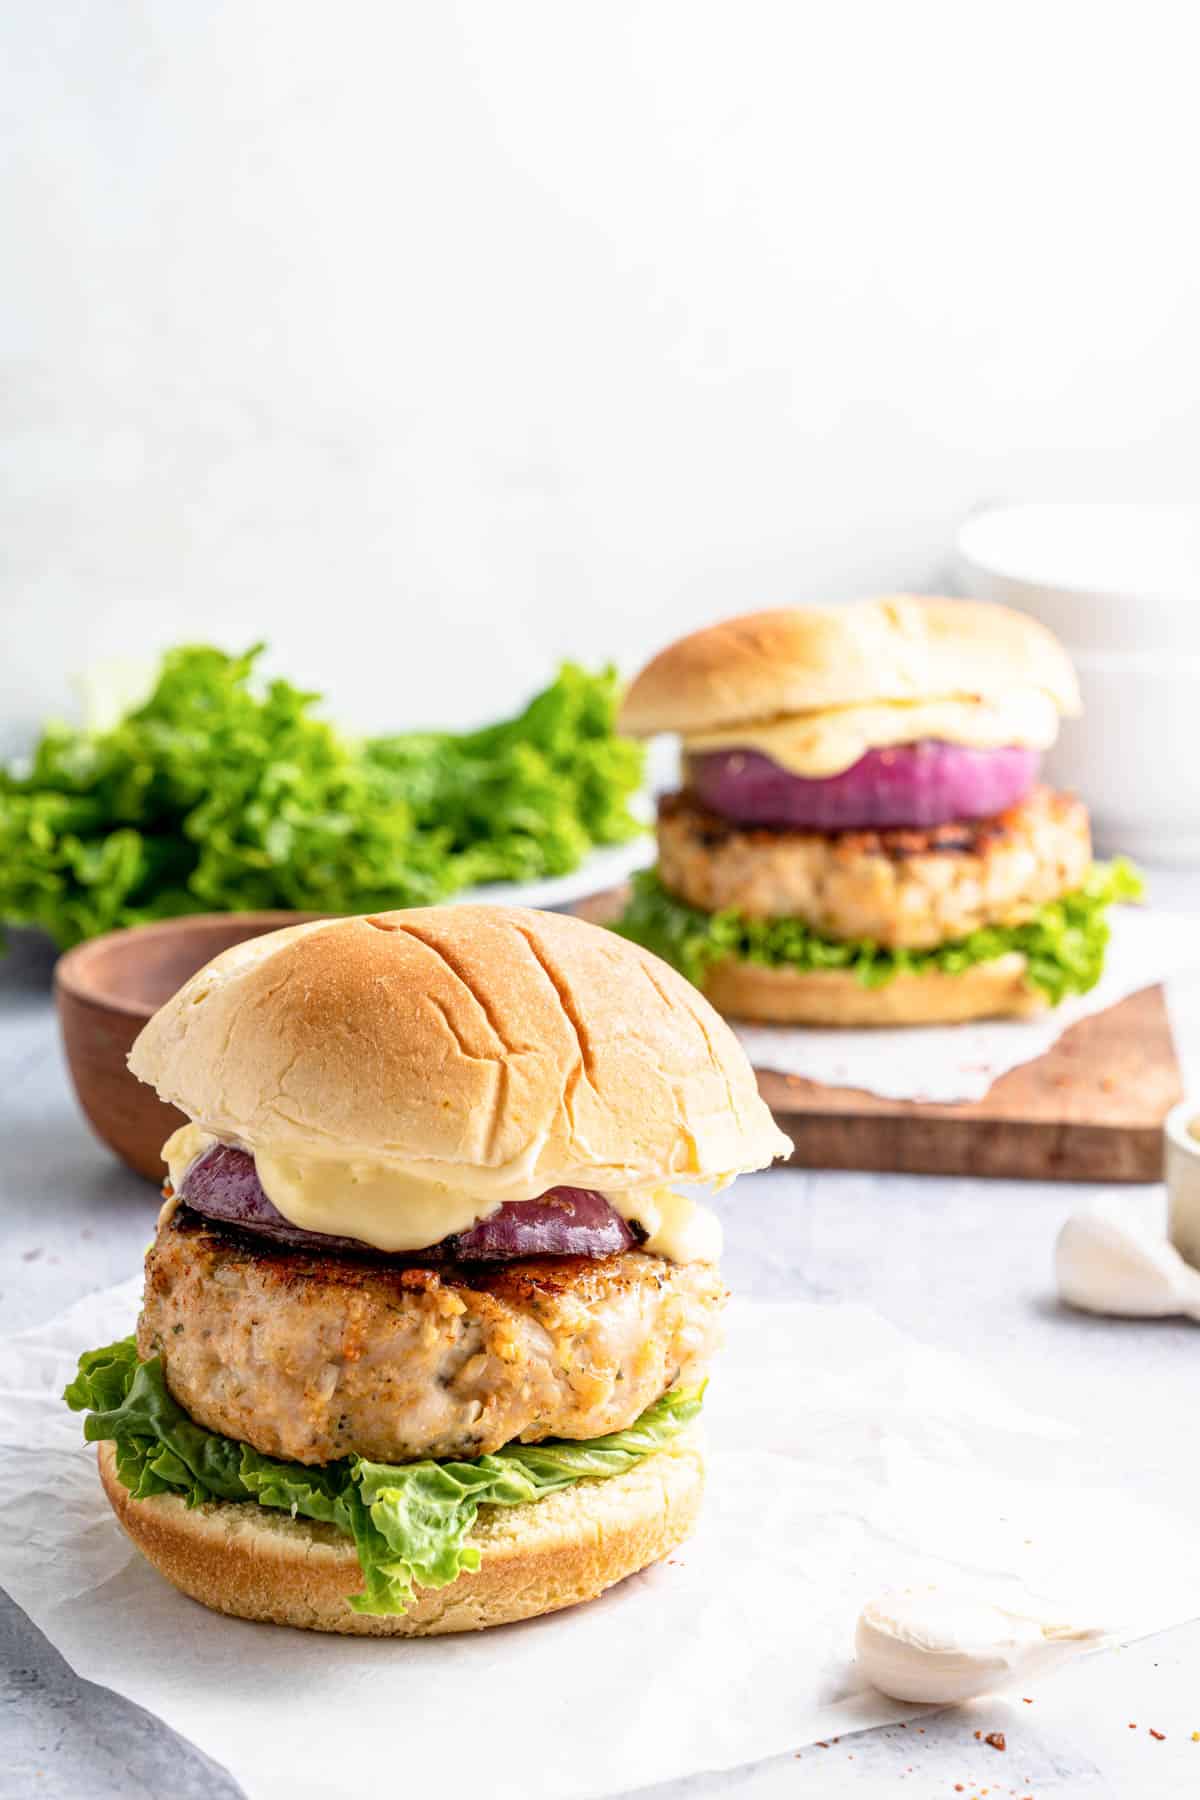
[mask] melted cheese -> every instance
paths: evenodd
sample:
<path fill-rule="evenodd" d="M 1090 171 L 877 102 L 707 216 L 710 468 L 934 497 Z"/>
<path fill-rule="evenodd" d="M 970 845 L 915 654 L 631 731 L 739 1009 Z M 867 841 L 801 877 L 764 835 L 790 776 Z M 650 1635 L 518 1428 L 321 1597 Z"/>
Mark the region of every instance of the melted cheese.
<path fill-rule="evenodd" d="M 193 1163 L 219 1140 L 196 1123 L 189 1123 L 174 1132 L 163 1145 L 161 1155 L 168 1168 L 168 1179 L 177 1200 L 188 1171 Z"/>
<path fill-rule="evenodd" d="M 448 1179 L 435 1178 L 427 1167 L 365 1158 L 302 1157 L 258 1146 L 253 1153 L 263 1191 L 286 1220 L 311 1232 L 353 1237 L 386 1253 L 408 1253 L 424 1249 L 494 1213 L 505 1200 L 529 1195 L 503 1191 L 497 1170 L 458 1167 Z M 604 1195 L 621 1217 L 638 1224 L 648 1233 L 645 1249 L 673 1262 L 716 1261 L 721 1253 L 721 1226 L 713 1211 L 661 1184 Z M 191 1164 L 220 1140 L 194 1122 L 177 1130 L 162 1148 L 172 1187 L 178 1195 Z"/>
<path fill-rule="evenodd" d="M 1012 745 L 1039 750 L 1050 747 L 1058 733 L 1058 711 L 1050 695 L 1032 687 L 990 697 L 951 697 L 918 702 L 887 702 L 819 711 L 686 736 L 682 744 L 687 754 L 730 749 L 757 750 L 793 774 L 818 780 L 846 771 L 869 750 L 933 739 L 982 750 Z"/>
<path fill-rule="evenodd" d="M 644 1249 L 675 1263 L 718 1262 L 723 1249 L 722 1228 L 715 1212 L 692 1198 L 664 1186 L 628 1193 L 606 1193 L 605 1198 L 627 1221 L 639 1224 L 648 1234 Z"/>

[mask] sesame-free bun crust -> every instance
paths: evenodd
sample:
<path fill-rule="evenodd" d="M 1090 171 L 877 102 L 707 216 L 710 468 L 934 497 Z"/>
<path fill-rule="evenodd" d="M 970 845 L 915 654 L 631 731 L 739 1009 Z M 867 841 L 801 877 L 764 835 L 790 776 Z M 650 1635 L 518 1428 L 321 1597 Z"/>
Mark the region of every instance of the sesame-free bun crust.
<path fill-rule="evenodd" d="M 1053 635 L 1033 617 L 995 603 L 900 595 L 839 606 L 800 607 L 747 614 L 692 633 L 667 646 L 638 674 L 625 696 L 619 727 L 638 736 L 664 731 L 694 734 L 816 711 L 873 703 L 990 696 L 1023 687 L 1047 692 L 1063 714 L 1079 711 L 1079 689 L 1070 661 Z"/>
<path fill-rule="evenodd" d="M 746 1021 L 775 1024 L 849 1027 L 951 1024 L 992 1017 L 1028 1017 L 1044 1011 L 1049 1003 L 1045 994 L 1027 980 L 1025 956 L 1013 952 L 953 974 L 935 970 L 919 974 L 901 972 L 880 988 L 865 987 L 850 970 L 803 971 L 771 968 L 728 958 L 712 966 L 705 978 L 704 993 L 723 1014 Z"/>
<path fill-rule="evenodd" d="M 391 1160 L 447 1181 L 482 1169 L 497 1172 L 493 1198 L 533 1198 L 556 1184 L 620 1190 L 671 1177 L 710 1178 L 764 1165 L 791 1149 L 759 1097 L 750 1066 L 734 1035 L 688 982 L 641 947 L 576 918 L 515 908 L 462 905 L 303 924 L 235 946 L 198 973 L 148 1022 L 129 1054 L 131 1071 L 212 1133 L 247 1146 L 302 1154 Z"/>
<path fill-rule="evenodd" d="M 409 1637 L 475 1630 L 536 1616 L 585 1601 L 671 1552 L 693 1529 L 703 1494 L 703 1460 L 697 1444 L 686 1437 L 619 1476 L 576 1484 L 531 1505 L 484 1508 L 468 1541 L 482 1550 L 481 1568 L 438 1590 L 418 1589 L 416 1604 L 402 1616 L 359 1615 L 347 1606 L 347 1597 L 361 1590 L 362 1578 L 354 1545 L 335 1529 L 250 1503 L 217 1502 L 189 1509 L 182 1497 L 168 1495 L 136 1500 L 117 1478 L 113 1444 L 100 1445 L 98 1462 L 103 1489 L 126 1534 L 157 1570 L 185 1594 L 220 1613 L 307 1629 L 368 1636 Z"/>

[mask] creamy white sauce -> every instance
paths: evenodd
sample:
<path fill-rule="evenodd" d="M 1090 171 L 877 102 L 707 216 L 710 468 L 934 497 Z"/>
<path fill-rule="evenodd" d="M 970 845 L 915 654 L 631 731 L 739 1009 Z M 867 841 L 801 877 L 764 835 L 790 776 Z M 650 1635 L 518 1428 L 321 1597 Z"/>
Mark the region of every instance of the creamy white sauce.
<path fill-rule="evenodd" d="M 387 1253 L 408 1253 L 427 1248 L 491 1215 L 507 1199 L 535 1197 L 504 1191 L 497 1171 L 476 1167 L 457 1167 L 447 1179 L 434 1176 L 427 1167 L 364 1157 L 303 1157 L 256 1145 L 253 1150 L 261 1188 L 285 1220 L 308 1231 L 355 1238 Z M 723 1248 L 720 1222 L 710 1209 L 663 1184 L 616 1192 L 604 1191 L 604 1197 L 625 1220 L 638 1223 L 648 1235 L 644 1248 L 673 1262 L 717 1261 Z M 177 1195 L 192 1163 L 221 1140 L 194 1122 L 177 1130 L 162 1148 L 171 1183 Z"/>
<path fill-rule="evenodd" d="M 848 769 L 869 750 L 931 739 L 982 749 L 1012 745 L 1041 750 L 1054 743 L 1058 730 L 1058 709 L 1049 694 L 1029 687 L 987 697 L 954 696 L 918 702 L 884 702 L 819 711 L 684 736 L 684 752 L 699 753 L 722 749 L 757 750 L 793 774 L 809 778 L 827 778 Z"/>

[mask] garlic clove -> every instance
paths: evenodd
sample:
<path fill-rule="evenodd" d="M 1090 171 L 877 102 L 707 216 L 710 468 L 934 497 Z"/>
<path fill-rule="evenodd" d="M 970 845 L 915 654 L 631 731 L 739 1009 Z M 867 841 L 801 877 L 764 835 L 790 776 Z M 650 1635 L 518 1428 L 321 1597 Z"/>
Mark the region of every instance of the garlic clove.
<path fill-rule="evenodd" d="M 1168 1240 L 1144 1226 L 1133 1211 L 1110 1203 L 1106 1208 L 1072 1215 L 1061 1229 L 1054 1252 L 1058 1295 L 1069 1305 L 1091 1312 L 1128 1317 L 1200 1316 L 1200 1273 L 1190 1267 Z"/>
<path fill-rule="evenodd" d="M 931 1588 L 888 1591 L 863 1609 L 856 1628 L 856 1655 L 862 1671 L 871 1684 L 890 1697 L 908 1702 L 945 1704 L 961 1702 L 1046 1673 L 1103 1642 L 1107 1634 L 1099 1627 L 1073 1624 L 992 1604 L 974 1596 Z"/>

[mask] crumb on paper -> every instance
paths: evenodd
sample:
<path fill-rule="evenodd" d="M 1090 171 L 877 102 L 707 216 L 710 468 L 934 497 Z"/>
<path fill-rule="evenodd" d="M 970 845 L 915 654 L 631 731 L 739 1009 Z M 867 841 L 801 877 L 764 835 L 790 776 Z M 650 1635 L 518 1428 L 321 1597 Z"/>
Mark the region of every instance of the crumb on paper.
<path fill-rule="evenodd" d="M 1153 1728 L 1149 1728 L 1149 1735 L 1157 1741 L 1164 1741 L 1166 1734 Z"/>
<path fill-rule="evenodd" d="M 983 1740 L 986 1744 L 999 1751 L 1005 1751 L 1007 1747 L 1005 1733 L 997 1731 L 988 1734 Z"/>

